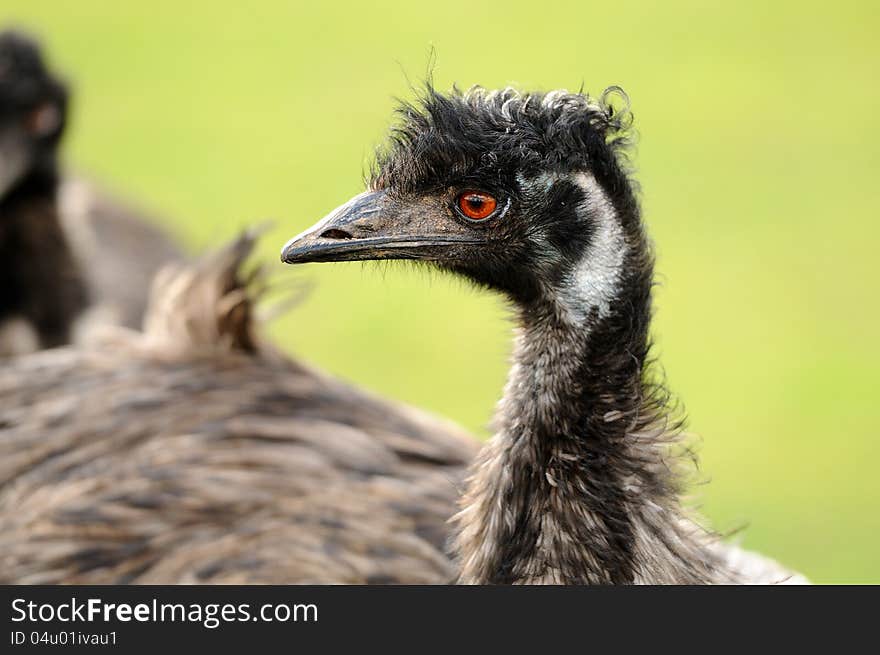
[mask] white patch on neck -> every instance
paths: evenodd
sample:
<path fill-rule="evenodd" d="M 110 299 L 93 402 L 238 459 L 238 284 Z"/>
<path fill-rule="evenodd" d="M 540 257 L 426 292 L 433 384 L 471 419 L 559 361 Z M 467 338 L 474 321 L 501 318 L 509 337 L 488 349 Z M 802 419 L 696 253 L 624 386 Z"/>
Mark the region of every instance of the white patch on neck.
<path fill-rule="evenodd" d="M 593 225 L 593 233 L 590 245 L 559 290 L 559 301 L 574 323 L 583 324 L 595 309 L 601 319 L 610 315 L 612 306 L 617 294 L 626 255 L 628 248 L 622 226 L 609 198 L 591 173 L 582 172 L 572 175 L 569 179 L 583 189 L 586 197 L 580 210 L 589 216 Z"/>

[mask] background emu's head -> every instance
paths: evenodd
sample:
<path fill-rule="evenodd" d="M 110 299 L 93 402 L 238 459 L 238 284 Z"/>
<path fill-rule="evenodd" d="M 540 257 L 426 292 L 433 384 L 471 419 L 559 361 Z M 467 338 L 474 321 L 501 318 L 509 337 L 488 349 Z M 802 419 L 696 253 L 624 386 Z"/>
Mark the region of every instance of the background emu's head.
<path fill-rule="evenodd" d="M 36 41 L 15 31 L 0 32 L 0 197 L 18 182 L 27 171 L 51 160 L 64 128 L 67 104 L 67 90 L 64 84 L 52 75 L 47 68 Z"/>
<path fill-rule="evenodd" d="M 610 89 L 597 101 L 580 92 L 521 93 L 512 89 L 488 92 L 480 88 L 443 95 L 429 87 L 416 104 L 405 104 L 399 109 L 400 123 L 392 129 L 390 144 L 380 153 L 367 190 L 286 245 L 282 257 L 287 263 L 395 258 L 427 260 L 503 292 L 524 304 L 564 289 L 584 266 L 592 266 L 597 276 L 610 275 L 624 253 L 629 236 L 639 231 L 637 202 L 626 172 L 624 151 L 631 117 L 627 110 L 617 111 L 610 100 L 616 95 L 627 101 L 620 89 Z"/>

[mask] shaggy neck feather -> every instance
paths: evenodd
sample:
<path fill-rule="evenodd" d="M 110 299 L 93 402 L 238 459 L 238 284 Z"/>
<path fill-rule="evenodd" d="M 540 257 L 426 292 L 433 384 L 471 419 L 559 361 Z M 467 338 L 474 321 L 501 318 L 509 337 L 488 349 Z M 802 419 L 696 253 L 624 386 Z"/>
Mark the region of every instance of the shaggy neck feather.
<path fill-rule="evenodd" d="M 574 584 L 660 582 L 698 583 L 716 579 L 717 562 L 705 551 L 698 528 L 681 517 L 676 463 L 668 451 L 676 432 L 665 415 L 665 397 L 645 379 L 652 272 L 651 252 L 639 226 L 626 236 L 604 197 L 591 188 L 594 234 L 589 250 L 559 290 L 548 290 L 541 300 L 521 309 L 513 365 L 496 417 L 496 434 L 479 456 L 457 520 L 459 530 L 456 544 L 461 561 L 461 583 L 547 583 Z"/>

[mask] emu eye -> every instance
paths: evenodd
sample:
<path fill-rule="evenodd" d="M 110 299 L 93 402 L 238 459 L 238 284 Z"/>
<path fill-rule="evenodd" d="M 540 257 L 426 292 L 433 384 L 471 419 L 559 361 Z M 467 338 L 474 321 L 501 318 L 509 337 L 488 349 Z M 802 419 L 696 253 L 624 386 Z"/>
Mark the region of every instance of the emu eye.
<path fill-rule="evenodd" d="M 485 192 L 474 190 L 468 190 L 461 193 L 457 198 L 457 206 L 460 212 L 467 218 L 474 221 L 481 221 L 486 219 L 493 214 L 497 207 L 498 203 L 495 197 Z"/>

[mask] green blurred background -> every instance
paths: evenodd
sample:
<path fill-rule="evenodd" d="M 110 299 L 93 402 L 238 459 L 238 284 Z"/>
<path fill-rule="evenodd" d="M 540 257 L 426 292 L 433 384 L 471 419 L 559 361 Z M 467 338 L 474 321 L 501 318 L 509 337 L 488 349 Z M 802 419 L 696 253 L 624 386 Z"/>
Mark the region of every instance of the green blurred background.
<path fill-rule="evenodd" d="M 76 85 L 75 119 L 67 145 L 67 161 L 159 214 L 194 251 L 220 243 L 243 226 L 272 217 L 278 221 L 260 253 L 273 265 L 281 243 L 362 188 L 361 172 L 389 122 L 393 96 L 408 96 L 407 76 L 417 81 L 426 71 L 431 46 L 437 50 L 436 83 L 551 89 L 622 85 L 631 96 L 640 138 L 638 161 L 645 211 L 659 249 L 657 339 L 670 382 L 689 410 L 691 428 L 701 436 L 702 474 L 711 483 L 695 490 L 704 511 L 721 530 L 746 525 L 743 541 L 822 582 L 880 582 L 880 497 L 877 388 L 878 350 L 877 263 L 880 229 L 877 177 L 880 172 L 880 6 L 875 2 L 521 2 L 336 2 L 310 6 L 291 2 L 152 2 L 2 0 L 0 22 L 20 24 L 45 39 L 53 61 Z M 456 281 L 403 268 L 330 264 L 285 271 L 278 274 L 317 282 L 307 301 L 272 326 L 272 333 L 297 355 L 369 388 L 451 417 L 482 436 L 506 374 L 510 331 L 501 302 Z"/>

